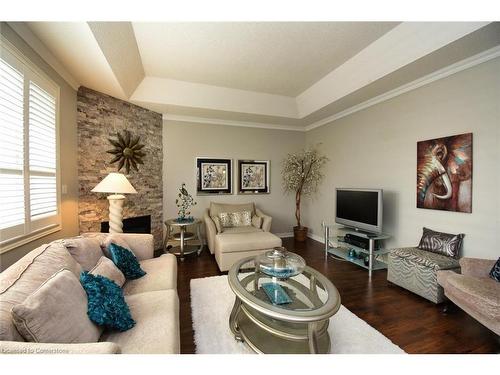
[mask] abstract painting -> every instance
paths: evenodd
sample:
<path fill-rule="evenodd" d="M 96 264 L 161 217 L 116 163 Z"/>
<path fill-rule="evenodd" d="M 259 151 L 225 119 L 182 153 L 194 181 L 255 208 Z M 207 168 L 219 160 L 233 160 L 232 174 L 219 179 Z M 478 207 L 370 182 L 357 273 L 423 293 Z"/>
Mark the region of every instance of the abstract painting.
<path fill-rule="evenodd" d="M 228 159 L 196 158 L 197 178 L 197 190 L 198 194 L 231 194 L 232 192 L 231 174 L 232 166 L 232 160 Z"/>
<path fill-rule="evenodd" d="M 430 140 L 417 142 L 417 207 L 421 208 L 472 213 L 472 169 L 473 163 L 472 142 L 473 138 L 472 133 L 468 133 Z"/>
<path fill-rule="evenodd" d="M 238 161 L 239 173 L 239 194 L 246 194 L 251 193 L 255 194 L 264 193 L 269 193 L 269 161 L 241 160 Z"/>

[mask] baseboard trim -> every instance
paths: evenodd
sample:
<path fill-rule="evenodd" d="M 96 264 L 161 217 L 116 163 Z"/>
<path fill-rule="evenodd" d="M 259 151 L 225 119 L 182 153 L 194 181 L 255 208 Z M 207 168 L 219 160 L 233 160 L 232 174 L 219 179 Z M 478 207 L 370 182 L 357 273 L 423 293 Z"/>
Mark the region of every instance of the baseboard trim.
<path fill-rule="evenodd" d="M 324 244 L 324 237 L 322 236 L 317 235 L 312 233 L 308 233 L 307 236 L 308 237 L 323 244 Z"/>
<path fill-rule="evenodd" d="M 281 238 L 287 238 L 292 237 L 294 236 L 293 232 L 285 232 L 281 233 L 273 233 L 277 236 Z"/>

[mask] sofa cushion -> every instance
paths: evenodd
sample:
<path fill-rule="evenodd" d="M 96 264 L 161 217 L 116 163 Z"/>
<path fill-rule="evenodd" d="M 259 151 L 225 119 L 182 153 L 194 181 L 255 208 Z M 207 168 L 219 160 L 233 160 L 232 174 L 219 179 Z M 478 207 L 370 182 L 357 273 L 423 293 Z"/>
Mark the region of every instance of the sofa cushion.
<path fill-rule="evenodd" d="M 136 326 L 125 332 L 111 332 L 105 331 L 99 341 L 106 341 L 116 343 L 121 349 L 122 353 L 153 354 L 157 353 L 160 354 L 179 353 L 180 349 L 179 340 L 179 303 L 177 294 L 175 290 L 166 290 L 162 291 L 155 291 L 126 296 L 126 301 L 130 308 L 132 315 L 136 321 Z"/>
<path fill-rule="evenodd" d="M 223 232 L 223 228 L 219 218 L 218 216 L 212 216 L 210 217 L 214 223 L 217 233 L 221 233 Z"/>
<path fill-rule="evenodd" d="M 500 282 L 500 258 L 498 258 L 498 259 L 494 265 L 493 266 L 489 273 L 490 278 L 498 282 Z"/>
<path fill-rule="evenodd" d="M 12 317 L 17 329 L 28 342 L 57 343 L 74 343 L 97 342 L 101 334 L 102 330 L 90 320 L 87 314 L 87 296 L 78 279 L 70 270 L 60 270 L 47 280 L 21 304 L 15 305 L 12 309 Z"/>
<path fill-rule="evenodd" d="M 103 252 L 108 258 L 111 258 L 110 245 L 113 243 L 121 247 L 128 249 L 134 253 L 132 249 L 128 243 L 123 237 L 118 234 L 109 234 L 109 235 L 102 237 L 101 236 L 101 240 L 100 245 Z"/>
<path fill-rule="evenodd" d="M 470 277 L 460 274 L 456 274 L 448 277 L 446 281 L 446 295 L 456 301 L 461 305 L 463 305 L 470 311 L 478 311 L 489 319 L 498 321 L 500 318 L 500 284 L 489 278 L 480 278 Z"/>
<path fill-rule="evenodd" d="M 433 269 L 435 270 L 452 269 L 459 267 L 459 261 L 453 258 L 443 255 L 423 250 L 416 248 L 400 248 L 396 249 L 392 249 L 389 256 L 397 256 L 401 258 L 406 258 L 414 262 Z"/>
<path fill-rule="evenodd" d="M 104 256 L 102 256 L 94 268 L 90 270 L 90 274 L 95 275 L 100 275 L 105 277 L 115 282 L 119 287 L 123 286 L 126 280 L 123 274 L 116 266 L 111 260 Z"/>
<path fill-rule="evenodd" d="M 248 232 L 243 235 L 240 233 L 227 233 L 225 232 L 216 236 L 215 243 L 215 249 L 222 253 L 247 251 L 251 250 L 270 249 L 277 246 L 281 246 L 282 240 L 275 235 L 269 232 L 264 232 L 259 230 L 256 232 Z"/>
<path fill-rule="evenodd" d="M 177 262 L 176 257 L 172 254 L 165 254 L 160 257 L 146 260 L 140 262 L 141 268 L 147 272 L 145 276 L 141 278 L 133 280 L 128 280 L 123 287 L 125 295 L 129 295 L 153 291 L 173 289 L 175 290 L 177 286 Z"/>
<path fill-rule="evenodd" d="M 262 217 L 255 215 L 252 218 L 251 223 L 253 227 L 260 229 L 262 227 L 263 219 Z"/>
<path fill-rule="evenodd" d="M 103 254 L 100 246 L 100 242 L 98 239 L 94 238 L 74 237 L 76 238 L 65 239 L 61 240 L 63 244 L 76 261 L 82 266 L 83 270 L 88 271 L 95 267 L 95 266 Z"/>
<path fill-rule="evenodd" d="M 22 303 L 50 277 L 58 271 L 64 268 L 72 272 L 78 277 L 82 269 L 80 266 L 60 242 L 54 242 L 52 243 L 43 245 L 36 249 L 30 252 L 0 274 L 0 340 L 17 341 L 24 341 L 23 337 L 19 334 L 14 325 L 12 319 L 11 310 L 13 306 Z"/>
<path fill-rule="evenodd" d="M 254 203 L 234 204 L 225 204 L 221 203 L 211 202 L 210 207 L 210 216 L 217 216 L 221 213 L 230 213 L 242 211 L 250 211 L 252 216 L 255 214 L 255 207 Z"/>

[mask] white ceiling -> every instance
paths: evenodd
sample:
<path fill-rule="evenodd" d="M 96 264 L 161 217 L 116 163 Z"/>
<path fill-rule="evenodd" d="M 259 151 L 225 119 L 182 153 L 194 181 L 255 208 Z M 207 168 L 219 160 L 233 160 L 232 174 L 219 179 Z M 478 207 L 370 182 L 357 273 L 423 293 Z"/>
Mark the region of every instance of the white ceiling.
<path fill-rule="evenodd" d="M 482 53 L 497 57 L 500 50 L 500 23 L 476 22 L 413 22 L 393 23 L 367 22 L 175 23 L 87 22 L 66 23 L 60 22 L 17 22 L 8 24 L 56 69 L 71 82 L 129 101 L 162 113 L 168 118 L 207 123 L 304 130 L 325 123 L 330 119 L 396 89 L 440 70 L 457 63 Z"/>
<path fill-rule="evenodd" d="M 295 97 L 328 73 L 343 63 L 398 24 L 393 22 L 284 22 L 168 23 L 132 23 L 146 76 L 151 76 L 259 92 Z"/>

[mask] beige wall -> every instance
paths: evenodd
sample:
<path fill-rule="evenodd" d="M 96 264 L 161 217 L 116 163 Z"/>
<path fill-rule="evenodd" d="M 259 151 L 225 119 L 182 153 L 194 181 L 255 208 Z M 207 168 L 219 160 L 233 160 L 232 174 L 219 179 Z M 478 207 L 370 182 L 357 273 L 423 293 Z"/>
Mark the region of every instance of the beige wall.
<path fill-rule="evenodd" d="M 177 208 L 175 204 L 175 199 L 181 184 L 185 182 L 188 190 L 195 198 L 198 203 L 192 211 L 192 215 L 200 217 L 211 201 L 234 203 L 254 201 L 265 212 L 273 217 L 272 232 L 277 233 L 291 232 L 294 224 L 294 205 L 293 197 L 283 195 L 281 187 L 280 164 L 288 152 L 293 152 L 303 147 L 304 133 L 295 131 L 274 130 L 231 126 L 197 124 L 169 121 L 164 121 L 163 133 L 164 151 L 164 219 L 177 217 Z M 270 175 L 270 194 L 252 195 L 196 196 L 196 184 L 195 161 L 196 156 L 233 158 L 233 192 L 236 193 L 237 159 L 266 160 L 271 160 Z"/>
<path fill-rule="evenodd" d="M 416 245 L 421 235 L 422 226 L 453 233 L 465 233 L 464 252 L 465 256 L 497 258 L 500 252 L 500 59 L 495 59 L 433 83 L 306 133 L 306 144 L 323 142 L 322 149 L 331 159 L 326 169 L 326 179 L 316 200 L 306 204 L 305 222 L 311 227 L 314 235 L 321 235 L 321 220 L 334 220 L 334 187 L 360 187 L 384 189 L 384 231 L 392 235 L 390 246 Z M 416 141 L 458 134 L 473 132 L 473 195 L 472 214 L 416 209 Z"/>
<path fill-rule="evenodd" d="M 42 244 L 49 242 L 55 239 L 71 236 L 78 234 L 78 213 L 77 209 L 78 197 L 77 166 L 77 144 L 76 121 L 76 91 L 69 85 L 4 22 L 0 22 L 0 28 L 1 34 L 30 60 L 60 86 L 60 129 L 61 181 L 67 188 L 67 194 L 62 194 L 62 230 L 27 244 L 0 255 L 0 269 L 3 270 L 31 250 Z"/>

